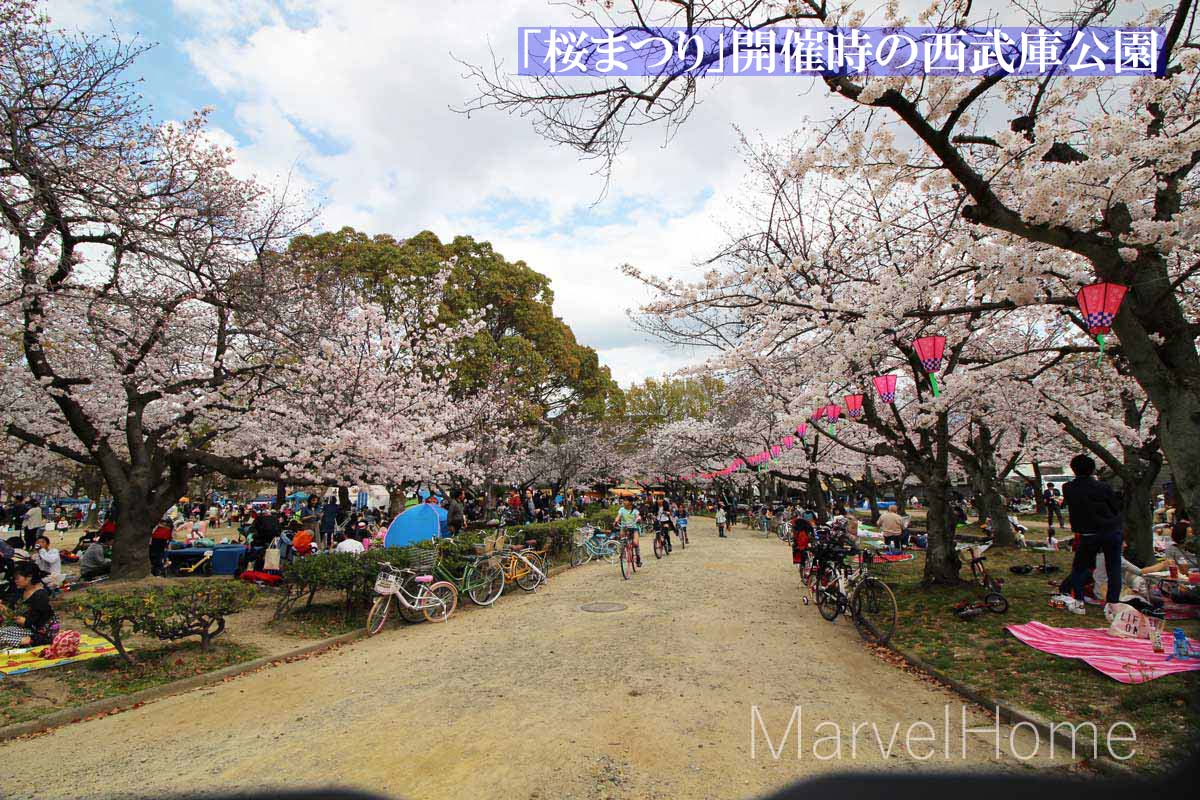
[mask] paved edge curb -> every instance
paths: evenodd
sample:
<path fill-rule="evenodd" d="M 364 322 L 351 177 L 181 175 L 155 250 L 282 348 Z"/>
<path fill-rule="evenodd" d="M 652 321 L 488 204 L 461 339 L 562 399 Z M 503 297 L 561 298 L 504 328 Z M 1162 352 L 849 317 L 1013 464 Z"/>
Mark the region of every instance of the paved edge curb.
<path fill-rule="evenodd" d="M 965 698 L 987 709 L 996 709 L 1000 720 L 1008 724 L 1026 723 L 1035 727 L 1041 736 L 1055 739 L 1059 745 L 1065 748 L 1071 746 L 1071 739 L 1061 732 L 1052 730 L 1050 722 L 1032 712 L 1002 703 L 984 694 L 980 690 L 948 676 L 916 657 L 890 644 L 884 646 L 911 666 L 928 674 Z M 1095 758 L 1084 756 L 1080 760 L 1088 766 L 1110 777 L 1143 780 L 1147 779 L 1129 766 L 1105 756 Z"/>
<path fill-rule="evenodd" d="M 122 712 L 149 702 L 200 688 L 280 662 L 318 653 L 365 637 L 365 631 L 359 630 L 321 640 L 284 653 L 259 658 L 203 674 L 171 682 L 130 694 L 105 699 L 84 705 L 53 712 L 37 719 L 0 728 L 0 742 L 46 731 L 84 720 L 98 714 Z M 569 563 L 555 566 L 548 571 L 549 578 L 573 568 Z"/>
<path fill-rule="evenodd" d="M 256 659 L 125 695 L 105 699 L 81 706 L 56 711 L 37 719 L 0 728 L 0 742 L 50 730 L 100 714 L 124 711 L 151 701 L 161 699 L 194 689 L 200 688 L 274 664 L 317 653 L 354 641 L 365 636 L 365 631 L 359 630 L 317 641 L 286 652 Z"/>

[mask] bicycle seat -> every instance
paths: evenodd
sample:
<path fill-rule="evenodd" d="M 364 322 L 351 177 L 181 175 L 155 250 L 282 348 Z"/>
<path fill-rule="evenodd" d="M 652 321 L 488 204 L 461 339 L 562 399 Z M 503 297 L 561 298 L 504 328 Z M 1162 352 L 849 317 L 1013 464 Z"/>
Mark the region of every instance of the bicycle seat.
<path fill-rule="evenodd" d="M 433 575 L 420 575 L 415 578 L 416 583 L 433 583 Z"/>

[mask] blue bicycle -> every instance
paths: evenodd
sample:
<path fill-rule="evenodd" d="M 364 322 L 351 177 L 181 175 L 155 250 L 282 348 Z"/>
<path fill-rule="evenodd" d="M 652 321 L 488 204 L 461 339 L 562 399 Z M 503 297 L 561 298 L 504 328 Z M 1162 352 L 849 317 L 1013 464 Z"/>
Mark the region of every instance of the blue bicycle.
<path fill-rule="evenodd" d="M 579 566 L 594 560 L 602 559 L 611 564 L 616 562 L 620 553 L 620 542 L 619 537 L 587 525 L 577 531 L 571 554 L 571 566 Z"/>

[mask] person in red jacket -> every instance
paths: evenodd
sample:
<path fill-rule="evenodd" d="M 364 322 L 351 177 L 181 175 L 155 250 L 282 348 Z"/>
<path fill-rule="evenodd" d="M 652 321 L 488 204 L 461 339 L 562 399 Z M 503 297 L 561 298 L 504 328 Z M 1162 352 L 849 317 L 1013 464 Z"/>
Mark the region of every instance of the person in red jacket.
<path fill-rule="evenodd" d="M 150 543 L 150 558 L 152 574 L 156 576 L 165 575 L 165 570 L 163 565 L 165 553 L 173 537 L 173 524 L 169 517 L 164 517 L 153 530 Z"/>

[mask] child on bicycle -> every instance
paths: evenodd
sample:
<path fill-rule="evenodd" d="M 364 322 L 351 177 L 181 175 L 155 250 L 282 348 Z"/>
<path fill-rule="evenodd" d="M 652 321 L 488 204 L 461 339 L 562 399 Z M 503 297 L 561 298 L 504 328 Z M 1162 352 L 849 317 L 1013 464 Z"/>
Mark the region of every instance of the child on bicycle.
<path fill-rule="evenodd" d="M 633 506 L 632 498 L 625 498 L 622 505 L 618 510 L 615 525 L 622 535 L 628 535 L 632 537 L 637 566 L 642 567 L 640 552 L 639 530 L 640 514 Z"/>
<path fill-rule="evenodd" d="M 674 530 L 674 524 L 668 502 L 664 499 L 658 507 L 657 522 L 656 530 L 661 533 L 664 540 L 666 553 L 670 553 L 672 549 L 670 533 Z"/>

